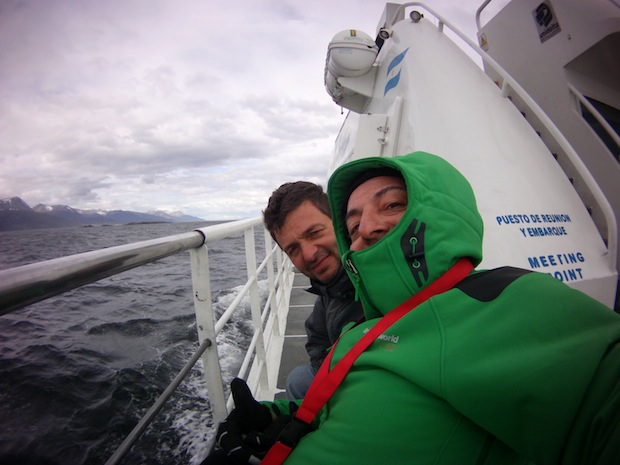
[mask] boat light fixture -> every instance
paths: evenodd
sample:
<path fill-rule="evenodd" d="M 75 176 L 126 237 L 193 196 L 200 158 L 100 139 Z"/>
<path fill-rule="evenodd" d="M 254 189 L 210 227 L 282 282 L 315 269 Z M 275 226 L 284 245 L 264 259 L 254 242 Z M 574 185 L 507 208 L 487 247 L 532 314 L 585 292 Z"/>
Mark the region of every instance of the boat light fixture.
<path fill-rule="evenodd" d="M 415 10 L 410 13 L 410 17 L 412 21 L 416 23 L 420 21 L 421 18 L 423 18 L 423 14 Z"/>
<path fill-rule="evenodd" d="M 390 38 L 392 36 L 393 32 L 391 29 L 387 28 L 382 28 L 379 32 L 379 37 L 384 40 L 386 40 Z"/>

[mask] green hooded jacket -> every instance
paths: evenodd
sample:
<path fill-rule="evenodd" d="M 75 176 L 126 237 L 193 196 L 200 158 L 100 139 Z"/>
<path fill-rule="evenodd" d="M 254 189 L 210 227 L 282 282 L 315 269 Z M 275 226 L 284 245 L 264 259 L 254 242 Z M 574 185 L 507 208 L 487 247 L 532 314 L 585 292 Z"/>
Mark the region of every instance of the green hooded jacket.
<path fill-rule="evenodd" d="M 475 271 L 454 288 L 423 303 L 394 324 L 362 353 L 319 415 L 316 430 L 306 435 L 284 463 L 289 464 L 499 464 L 620 464 L 620 317 L 597 301 L 545 274 L 507 267 L 488 271 Z M 466 256 L 476 265 L 481 261 L 483 226 L 470 185 L 460 173 L 441 158 L 420 151 L 403 157 L 361 159 L 342 166 L 331 176 L 328 189 L 338 243 L 347 270 L 361 300 L 367 320 L 344 333 L 334 349 L 332 366 L 385 314 L 444 274 L 459 259 Z M 372 247 L 352 253 L 343 214 L 352 184 L 368 170 L 392 168 L 402 173 L 408 192 L 408 208 L 398 225 Z"/>

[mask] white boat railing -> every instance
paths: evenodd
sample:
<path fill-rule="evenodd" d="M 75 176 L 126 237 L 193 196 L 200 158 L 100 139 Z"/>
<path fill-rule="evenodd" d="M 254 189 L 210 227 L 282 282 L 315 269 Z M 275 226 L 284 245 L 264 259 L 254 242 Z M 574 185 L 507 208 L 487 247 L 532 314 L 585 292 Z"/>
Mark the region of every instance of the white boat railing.
<path fill-rule="evenodd" d="M 238 375 L 246 380 L 257 398 L 272 399 L 277 391 L 276 384 L 280 358 L 271 354 L 281 354 L 293 275 L 292 264 L 278 246 L 274 246 L 270 235 L 263 227 L 265 256 L 257 267 L 254 227 L 262 225 L 262 218 L 256 217 L 251 219 L 229 222 L 198 229 L 191 232 L 78 254 L 0 271 L 0 316 L 53 296 L 183 251 L 189 250 L 199 345 L 196 352 L 106 463 L 112 465 L 119 463 L 199 359 L 203 360 L 205 381 L 212 408 L 213 421 L 216 425 L 227 416 L 233 400 L 226 403 L 217 347 L 216 339 L 244 297 L 249 294 L 254 335 Z M 219 319 L 215 322 L 211 296 L 208 247 L 214 242 L 240 233 L 244 234 L 248 280 Z M 262 309 L 257 278 L 264 270 L 267 275 L 268 295 Z"/>
<path fill-rule="evenodd" d="M 522 102 L 544 127 L 546 132 L 552 137 L 557 145 L 580 176 L 600 210 L 605 221 L 607 249 L 607 258 L 610 270 L 615 270 L 617 266 L 618 244 L 618 229 L 614 211 L 602 190 L 571 144 L 547 114 L 532 97 L 506 70 L 476 43 L 470 39 L 466 35 L 440 15 L 430 8 L 424 2 L 407 2 L 399 6 L 385 26 L 386 31 L 391 35 L 391 28 L 400 18 L 404 17 L 405 8 L 412 7 L 420 7 L 435 17 L 439 31 L 444 32 L 444 25 L 481 58 L 484 64 L 492 69 L 501 79 L 501 93 L 507 98 L 511 92 L 517 95 Z M 477 12 L 476 19 L 478 24 L 481 11 L 491 0 L 484 2 Z M 597 110 L 589 106 L 587 107 L 598 119 L 602 118 Z M 581 100 L 579 92 L 574 88 L 570 91 Z"/>
<path fill-rule="evenodd" d="M 594 105 L 579 91 L 571 84 L 567 84 L 571 94 L 579 103 L 581 105 L 587 109 L 589 113 L 593 116 L 604 131 L 608 137 L 612 139 L 616 146 L 620 147 L 620 137 L 610 124 Z"/>

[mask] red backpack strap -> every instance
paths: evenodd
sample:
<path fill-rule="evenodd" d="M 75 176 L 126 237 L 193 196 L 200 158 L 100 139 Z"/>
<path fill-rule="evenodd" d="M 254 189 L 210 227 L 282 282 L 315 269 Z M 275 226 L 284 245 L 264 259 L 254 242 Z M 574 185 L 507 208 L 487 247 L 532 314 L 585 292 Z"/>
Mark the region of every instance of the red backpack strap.
<path fill-rule="evenodd" d="M 262 465 L 281 465 L 301 438 L 312 429 L 311 423 L 332 395 L 343 380 L 355 361 L 368 346 L 393 324 L 416 307 L 433 296 L 451 289 L 469 274 L 473 269 L 472 263 L 467 259 L 463 258 L 438 279 L 384 316 L 355 344 L 331 370 L 329 369 L 334 349 L 338 341 L 334 345 L 317 373 L 293 419 L 284 429 L 275 443 L 261 462 Z"/>

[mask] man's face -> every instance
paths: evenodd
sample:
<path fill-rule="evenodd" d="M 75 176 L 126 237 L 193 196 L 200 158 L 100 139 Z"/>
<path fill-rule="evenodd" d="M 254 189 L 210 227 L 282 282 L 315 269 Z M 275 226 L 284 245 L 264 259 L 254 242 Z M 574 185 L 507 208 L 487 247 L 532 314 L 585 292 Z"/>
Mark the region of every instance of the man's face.
<path fill-rule="evenodd" d="M 352 192 L 347 205 L 347 212 L 345 218 L 346 224 L 351 240 L 351 250 L 358 251 L 369 247 L 378 241 L 396 226 L 406 211 L 408 202 L 406 187 L 404 181 L 398 177 L 384 176 L 378 176 L 363 183 Z"/>
<path fill-rule="evenodd" d="M 329 282 L 337 273 L 341 264 L 331 218 L 323 213 L 310 201 L 306 201 L 288 214 L 281 229 L 275 233 L 277 242 L 300 272 L 311 278 L 323 283 Z"/>

